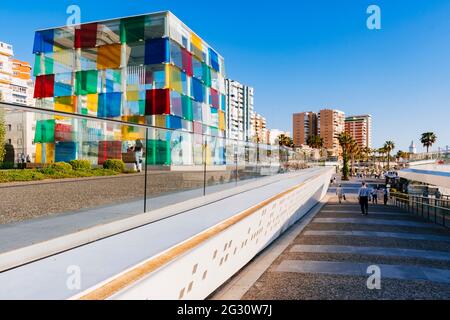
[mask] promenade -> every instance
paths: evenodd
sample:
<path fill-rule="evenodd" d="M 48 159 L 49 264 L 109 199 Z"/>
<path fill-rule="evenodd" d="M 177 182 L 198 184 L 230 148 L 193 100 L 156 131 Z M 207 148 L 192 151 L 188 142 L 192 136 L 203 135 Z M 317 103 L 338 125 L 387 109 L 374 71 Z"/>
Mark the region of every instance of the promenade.
<path fill-rule="evenodd" d="M 369 216 L 362 216 L 355 195 L 360 182 L 354 181 L 344 184 L 348 197 L 344 204 L 339 204 L 334 193 L 334 187 L 330 188 L 328 200 L 319 212 L 314 212 L 291 228 L 288 232 L 257 257 L 210 298 L 216 299 L 330 299 L 450 299 L 450 232 L 441 227 L 402 211 L 395 207 L 370 204 Z M 381 272 L 381 289 L 371 289 L 367 288 L 368 266 L 377 266 Z"/>

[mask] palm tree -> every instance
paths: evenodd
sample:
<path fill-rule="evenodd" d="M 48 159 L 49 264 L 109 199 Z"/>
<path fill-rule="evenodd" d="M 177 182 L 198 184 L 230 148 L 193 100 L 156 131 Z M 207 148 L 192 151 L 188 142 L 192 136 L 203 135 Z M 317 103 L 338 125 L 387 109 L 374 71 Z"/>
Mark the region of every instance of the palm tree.
<path fill-rule="evenodd" d="M 395 149 L 395 146 L 394 142 L 389 140 L 390 141 L 386 141 L 384 145 L 384 148 L 387 154 L 388 170 L 390 169 L 390 155 L 391 151 Z"/>
<path fill-rule="evenodd" d="M 351 145 L 353 141 L 353 138 L 347 133 L 344 132 L 339 134 L 338 139 L 340 145 L 342 149 L 343 165 L 342 174 L 343 172 L 342 179 L 343 180 L 349 180 L 349 157 Z"/>
<path fill-rule="evenodd" d="M 282 134 L 278 136 L 278 142 L 280 146 L 293 147 L 294 145 L 292 138 L 284 134 Z"/>
<path fill-rule="evenodd" d="M 351 159 L 351 172 L 353 176 L 354 174 L 355 158 L 359 157 L 360 155 L 360 149 L 358 145 L 355 140 L 352 140 L 352 141 L 349 147 L 349 152 Z"/>
<path fill-rule="evenodd" d="M 421 142 L 423 145 L 423 146 L 427 148 L 427 153 L 429 152 L 429 148 L 436 142 L 437 138 L 437 136 L 432 132 L 425 132 L 427 133 L 423 133 L 421 137 Z"/>
<path fill-rule="evenodd" d="M 324 142 L 323 138 L 317 135 L 311 135 L 313 136 L 309 136 L 307 140 L 307 145 L 311 147 L 312 148 L 319 149 L 323 147 Z"/>

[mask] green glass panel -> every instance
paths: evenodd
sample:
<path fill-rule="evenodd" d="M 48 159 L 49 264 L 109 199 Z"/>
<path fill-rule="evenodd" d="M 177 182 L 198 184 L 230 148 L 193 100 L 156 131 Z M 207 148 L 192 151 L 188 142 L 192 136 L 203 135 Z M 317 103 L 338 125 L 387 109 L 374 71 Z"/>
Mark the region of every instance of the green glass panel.
<path fill-rule="evenodd" d="M 81 71 L 76 73 L 76 79 L 75 94 L 78 95 L 83 95 L 97 93 L 98 81 L 98 71 L 94 70 L 89 70 L 91 71 Z"/>
<path fill-rule="evenodd" d="M 130 18 L 122 19 L 120 23 L 120 33 L 121 43 L 131 43 L 140 41 L 144 40 L 145 36 L 145 16 L 140 17 L 134 17 Z"/>
<path fill-rule="evenodd" d="M 54 74 L 54 62 L 53 58 L 49 57 L 44 57 L 45 61 L 44 60 L 45 71 L 42 73 L 48 75 L 50 74 Z"/>
<path fill-rule="evenodd" d="M 210 69 L 207 65 L 206 63 L 202 63 L 203 69 L 203 73 L 202 78 L 206 86 L 211 87 L 211 73 Z"/>
<path fill-rule="evenodd" d="M 146 160 L 149 165 L 170 165 L 171 163 L 170 141 L 154 140 L 147 140 L 147 158 Z"/>
<path fill-rule="evenodd" d="M 38 76 L 42 74 L 41 67 L 41 56 L 40 54 L 36 54 L 35 57 L 34 69 L 33 74 L 34 76 Z"/>
<path fill-rule="evenodd" d="M 54 143 L 55 139 L 54 137 L 55 127 L 55 120 L 38 120 L 36 124 L 36 128 L 34 142 L 37 143 Z"/>
<path fill-rule="evenodd" d="M 182 95 L 182 114 L 184 119 L 191 121 L 193 121 L 193 116 L 192 101 L 190 97 Z"/>

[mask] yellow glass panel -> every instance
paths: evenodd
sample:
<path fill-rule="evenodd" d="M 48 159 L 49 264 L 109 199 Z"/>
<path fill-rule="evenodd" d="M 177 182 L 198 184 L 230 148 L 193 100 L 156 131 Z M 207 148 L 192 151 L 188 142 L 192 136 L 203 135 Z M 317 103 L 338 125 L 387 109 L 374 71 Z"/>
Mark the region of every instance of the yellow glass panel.
<path fill-rule="evenodd" d="M 41 143 L 37 143 L 35 144 L 36 148 L 36 152 L 35 161 L 37 164 L 41 164 L 42 162 L 42 145 Z"/>
<path fill-rule="evenodd" d="M 54 100 L 55 104 L 54 105 L 55 112 L 56 111 L 71 113 L 75 113 L 76 111 L 76 97 L 72 96 L 68 96 L 70 97 L 55 97 Z M 56 121 L 57 120 L 63 120 L 67 119 L 67 117 L 59 116 L 55 116 Z"/>
<path fill-rule="evenodd" d="M 51 143 L 46 143 L 45 146 L 46 153 L 45 156 L 45 163 L 50 164 L 50 163 L 54 163 L 55 153 L 55 144 Z"/>
<path fill-rule="evenodd" d="M 221 130 L 225 130 L 225 114 L 224 112 L 219 110 L 219 129 Z"/>
<path fill-rule="evenodd" d="M 175 67 L 170 65 L 169 68 L 169 74 L 170 72 L 169 81 L 169 88 L 174 90 L 180 93 L 183 93 L 183 89 L 181 77 L 181 71 L 179 70 Z"/>
<path fill-rule="evenodd" d="M 156 127 L 165 128 L 166 126 L 166 116 L 164 115 L 156 115 L 155 118 L 155 125 Z"/>
<path fill-rule="evenodd" d="M 107 45 L 98 47 L 97 64 L 97 69 L 101 70 L 106 69 L 116 69 L 120 68 L 121 62 L 121 44 L 113 44 L 111 45 Z"/>
<path fill-rule="evenodd" d="M 127 100 L 130 101 L 139 101 L 139 91 L 127 91 Z"/>
<path fill-rule="evenodd" d="M 93 112 L 97 112 L 98 110 L 98 95 L 96 94 L 88 94 L 87 97 L 87 106 L 88 110 L 92 111 Z"/>
<path fill-rule="evenodd" d="M 202 41 L 196 34 L 192 33 L 191 34 L 191 40 L 192 44 L 200 50 L 202 50 Z"/>

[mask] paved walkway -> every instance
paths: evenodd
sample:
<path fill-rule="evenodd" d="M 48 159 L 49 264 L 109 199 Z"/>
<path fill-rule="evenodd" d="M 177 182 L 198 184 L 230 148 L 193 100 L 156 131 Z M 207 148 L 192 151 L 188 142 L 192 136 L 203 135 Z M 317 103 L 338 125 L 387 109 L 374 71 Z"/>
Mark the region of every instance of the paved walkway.
<path fill-rule="evenodd" d="M 241 290 L 243 300 L 264 299 L 450 299 L 450 232 L 433 224 L 391 206 L 371 205 L 368 218 L 360 214 L 355 195 L 349 195 L 347 203 L 338 204 L 330 191 L 330 199 L 320 211 L 286 247 L 259 279 L 243 291 L 242 284 L 236 283 L 235 290 Z M 368 268 L 374 265 L 381 269 L 381 289 L 370 290 L 367 286 Z M 252 274 L 247 269 L 257 269 L 258 257 L 254 262 L 243 269 L 240 274 Z M 353 183 L 343 187 L 351 185 L 352 192 L 357 186 Z M 280 246 L 275 242 L 274 247 Z M 266 251 L 272 250 L 271 246 Z"/>

